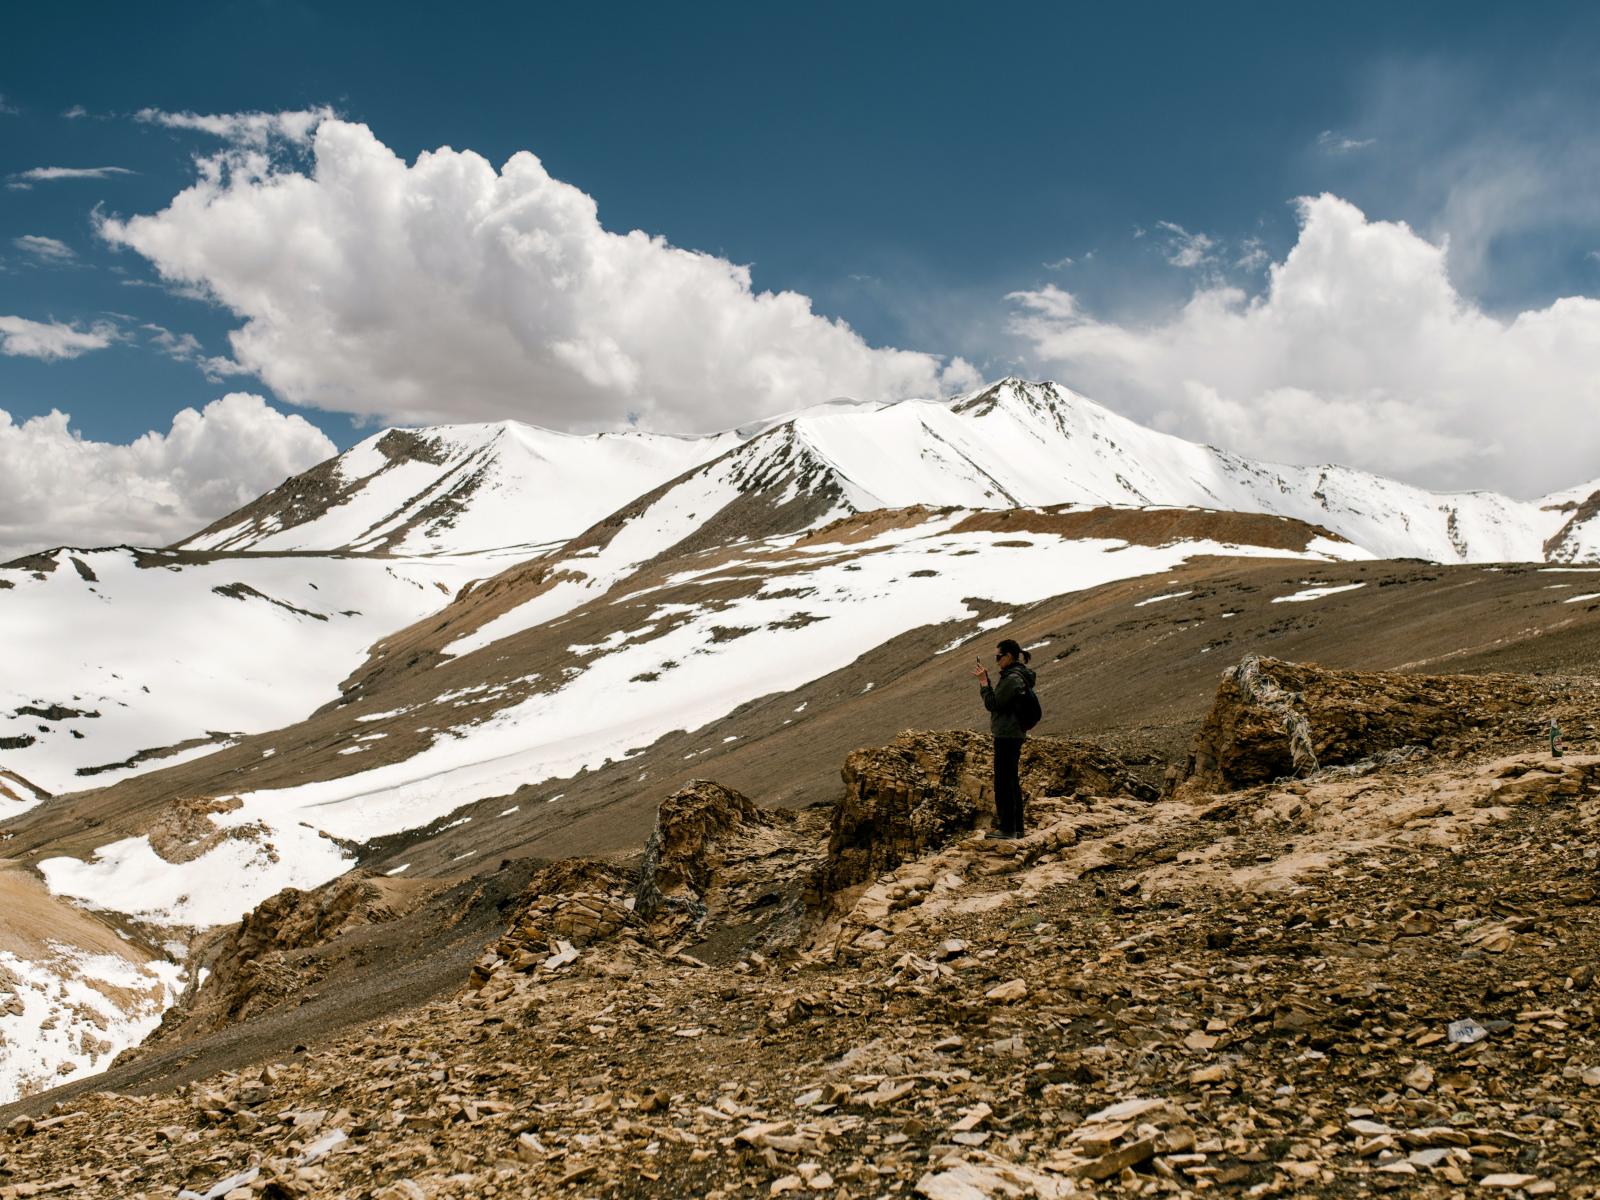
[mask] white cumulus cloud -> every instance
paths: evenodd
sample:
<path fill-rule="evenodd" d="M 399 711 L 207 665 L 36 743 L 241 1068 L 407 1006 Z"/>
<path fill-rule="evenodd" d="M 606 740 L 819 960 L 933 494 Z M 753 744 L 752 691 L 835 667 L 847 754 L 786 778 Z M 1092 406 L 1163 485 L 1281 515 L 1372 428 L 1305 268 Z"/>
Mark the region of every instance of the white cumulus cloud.
<path fill-rule="evenodd" d="M 102 222 L 104 237 L 142 253 L 170 282 L 202 288 L 243 320 L 231 337 L 233 358 L 289 402 L 405 423 L 514 417 L 568 429 L 600 429 L 631 421 L 665 432 L 724 427 L 843 394 L 871 400 L 934 394 L 972 385 L 977 375 L 963 360 L 870 346 L 846 324 L 818 315 L 804 295 L 756 291 L 748 267 L 677 247 L 644 232 L 606 231 L 591 196 L 551 176 L 533 153 L 516 153 L 498 170 L 478 154 L 442 148 L 406 164 L 362 125 L 324 118 L 311 139 L 314 166 L 302 172 L 247 149 L 224 152 L 161 213 Z"/>
<path fill-rule="evenodd" d="M 39 322 L 12 315 L 0 315 L 0 354 L 49 360 L 74 358 L 87 352 L 107 347 L 117 338 L 117 329 L 109 323 L 99 322 L 87 329 L 79 329 L 75 325 L 56 322 Z"/>
<path fill-rule="evenodd" d="M 1208 282 L 1174 315 L 1145 325 L 1097 320 L 1070 293 L 1052 286 L 1013 294 L 1015 330 L 1028 342 L 1037 367 L 1173 433 L 1259 457 L 1305 463 L 1338 461 L 1441 489 L 1483 486 L 1531 498 L 1600 474 L 1600 300 L 1576 295 L 1505 319 L 1483 311 L 1451 285 L 1446 244 L 1433 244 L 1403 224 L 1373 220 L 1337 196 L 1300 200 L 1301 233 L 1285 259 L 1270 266 L 1266 290 L 1255 298 L 1234 287 Z"/>
<path fill-rule="evenodd" d="M 278 413 L 259 396 L 233 392 L 197 411 L 185 408 L 176 415 L 168 432 L 153 431 L 126 445 L 88 440 L 71 429 L 69 415 L 56 411 L 17 423 L 0 409 L 0 561 L 55 545 L 100 546 L 113 544 L 162 545 L 178 540 L 336 452 L 334 444 L 302 417 Z"/>

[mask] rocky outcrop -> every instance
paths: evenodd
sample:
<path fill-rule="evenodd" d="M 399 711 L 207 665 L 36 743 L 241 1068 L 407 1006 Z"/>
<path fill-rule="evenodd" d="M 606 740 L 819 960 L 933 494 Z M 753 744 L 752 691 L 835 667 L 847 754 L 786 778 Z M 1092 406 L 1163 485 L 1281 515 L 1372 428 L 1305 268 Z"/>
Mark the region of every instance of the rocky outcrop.
<path fill-rule="evenodd" d="M 646 844 L 637 890 L 636 911 L 650 919 L 670 908 L 685 914 L 691 923 L 703 920 L 706 912 L 704 898 L 720 865 L 722 844 L 737 831 L 771 824 L 772 815 L 757 808 L 746 796 L 709 780 L 694 780 L 662 803 L 659 809 L 657 822 Z"/>
<path fill-rule="evenodd" d="M 1226 791 L 1309 773 L 1323 767 L 1354 764 L 1403 747 L 1431 748 L 1442 742 L 1460 739 L 1485 726 L 1502 725 L 1540 702 L 1540 693 L 1520 676 L 1436 676 L 1347 671 L 1250 655 L 1224 672 L 1213 707 L 1193 741 L 1178 783 L 1192 791 Z"/>
<path fill-rule="evenodd" d="M 226 840 L 251 838 L 266 832 L 259 822 L 221 828 L 212 821 L 212 815 L 236 811 L 243 803 L 236 798 L 180 797 L 164 808 L 151 823 L 147 836 L 155 853 L 169 863 L 178 864 L 193 861 Z M 273 905 L 280 897 L 271 897 L 262 907 Z"/>
<path fill-rule="evenodd" d="M 1592 552 L 1586 555 L 1585 541 L 1592 539 L 1597 520 L 1600 516 L 1600 491 L 1596 491 L 1579 504 L 1574 505 L 1572 515 L 1559 531 L 1544 543 L 1543 549 L 1546 560 L 1552 562 L 1578 562 L 1592 557 Z"/>
<path fill-rule="evenodd" d="M 233 1025 L 278 1006 L 315 984 L 326 969 L 326 960 L 312 952 L 358 927 L 386 923 L 410 910 L 417 887 L 356 870 L 311 891 L 288 888 L 268 898 L 203 951 L 196 961 L 208 972 L 203 986 L 193 988 L 165 1015 L 160 1026 L 143 1044 L 148 1047 L 178 1037 L 186 1038 Z"/>
<path fill-rule="evenodd" d="M 646 845 L 635 894 L 635 909 L 664 943 L 695 944 L 696 952 L 718 960 L 770 935 L 774 926 L 800 915 L 799 898 L 806 878 L 822 855 L 823 822 L 820 814 L 760 808 L 743 795 L 714 782 L 695 780 L 662 803 L 655 827 Z"/>
<path fill-rule="evenodd" d="M 656 939 L 646 924 L 634 913 L 630 895 L 631 877 L 620 865 L 590 858 L 553 861 L 535 873 L 520 897 L 504 934 L 487 948 L 473 968 L 470 983 L 484 1003 L 494 1003 L 527 988 L 528 977 L 546 976 L 578 960 L 582 951 L 609 942 L 606 966 L 627 972 L 629 960 L 656 949 Z"/>
<path fill-rule="evenodd" d="M 974 828 L 994 813 L 992 740 L 987 736 L 965 731 L 907 731 L 888 746 L 858 750 L 849 756 L 843 769 L 844 795 L 834 810 L 827 853 L 814 878 L 807 899 L 814 905 L 826 904 L 837 893 L 867 882 L 911 859 L 927 854 Z M 1027 740 L 1019 768 L 1025 798 L 1080 794 L 1155 799 L 1155 790 L 1135 777 L 1121 758 L 1094 743 L 1043 737 Z"/>

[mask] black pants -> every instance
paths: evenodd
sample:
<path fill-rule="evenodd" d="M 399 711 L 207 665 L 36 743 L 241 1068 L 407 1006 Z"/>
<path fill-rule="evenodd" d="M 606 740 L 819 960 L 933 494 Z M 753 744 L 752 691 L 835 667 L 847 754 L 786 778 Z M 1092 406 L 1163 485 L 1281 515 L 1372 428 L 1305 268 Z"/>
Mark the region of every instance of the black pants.
<path fill-rule="evenodd" d="M 998 829 L 1002 832 L 1021 835 L 1024 828 L 1024 803 L 1019 781 L 1019 761 L 1024 739 L 995 737 L 994 742 L 994 791 Z"/>

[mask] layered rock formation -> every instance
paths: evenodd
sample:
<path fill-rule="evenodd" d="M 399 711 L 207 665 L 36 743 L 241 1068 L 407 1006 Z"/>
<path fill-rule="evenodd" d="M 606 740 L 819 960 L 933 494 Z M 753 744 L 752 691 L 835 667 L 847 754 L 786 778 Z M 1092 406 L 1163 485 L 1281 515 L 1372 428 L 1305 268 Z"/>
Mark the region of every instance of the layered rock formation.
<path fill-rule="evenodd" d="M 185 1039 L 244 1022 L 298 995 L 315 984 L 328 968 L 328 958 L 311 952 L 360 927 L 390 922 L 414 907 L 431 889 L 354 871 L 310 892 L 291 888 L 273 895 L 202 949 L 197 958 L 206 975 L 203 985 L 190 988 L 143 1044 L 146 1048 L 174 1038 Z"/>
<path fill-rule="evenodd" d="M 1408 746 L 1425 750 L 1470 739 L 1480 730 L 1525 721 L 1531 733 L 1548 695 L 1524 677 L 1511 675 L 1454 676 L 1345 671 L 1251 655 L 1224 671 L 1213 707 L 1194 739 L 1178 782 L 1198 792 L 1229 790 L 1306 774 L 1320 767 L 1356 764 Z"/>

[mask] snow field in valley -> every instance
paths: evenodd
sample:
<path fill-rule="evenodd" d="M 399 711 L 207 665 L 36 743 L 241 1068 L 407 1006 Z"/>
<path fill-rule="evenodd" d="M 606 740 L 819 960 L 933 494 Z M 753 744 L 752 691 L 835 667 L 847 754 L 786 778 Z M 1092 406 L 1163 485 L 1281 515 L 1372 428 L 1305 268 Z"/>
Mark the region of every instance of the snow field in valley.
<path fill-rule="evenodd" d="M 642 564 L 688 537 L 704 522 L 739 496 L 735 465 L 725 462 L 712 465 L 671 489 L 630 520 L 603 547 L 587 549 L 558 562 L 551 569 L 553 574 L 566 575 L 540 594 L 448 644 L 443 651 L 447 656 L 464 656 L 511 635 L 546 623 L 600 596 Z"/>
<path fill-rule="evenodd" d="M 675 595 L 637 623 L 665 630 L 643 638 L 607 639 L 581 671 L 552 692 L 529 695 L 476 724 L 463 725 L 403 762 L 323 782 L 240 795 L 241 807 L 209 819 L 242 834 L 185 864 L 164 863 L 141 836 L 104 847 L 88 861 L 58 857 L 39 864 L 53 893 L 156 923 L 198 925 L 230 922 L 284 886 L 311 887 L 348 869 L 349 859 L 324 834 L 359 841 L 424 826 L 465 804 L 626 758 L 673 730 L 703 728 L 749 700 L 793 690 L 848 665 L 874 647 L 913 628 L 976 617 L 963 598 L 977 595 L 1015 606 L 1121 579 L 1165 572 L 1198 555 L 1296 557 L 1322 562 L 1367 555 L 1349 546 L 1319 538 L 1303 556 L 1197 540 L 1156 547 L 1113 541 L 951 530 L 967 514 L 955 513 L 854 544 L 753 544 L 740 562 L 680 574 L 663 585 Z M 746 577 L 759 582 L 753 593 L 716 607 L 682 604 L 683 588 Z"/>
<path fill-rule="evenodd" d="M 0 590 L 0 635 L 8 651 L 0 678 L 0 737 L 33 738 L 32 744 L 0 752 L 0 763 L 51 794 L 96 787 L 182 760 L 169 756 L 82 777 L 76 770 L 124 761 L 141 752 L 207 736 L 209 732 L 254 733 L 289 725 L 338 695 L 338 684 L 364 661 L 370 644 L 445 605 L 462 585 L 497 568 L 473 556 L 405 560 L 326 556 L 244 557 L 207 562 L 139 567 L 131 550 L 58 551 L 53 572 L 0 568 L 11 588 Z M 49 719 L 17 710 L 52 706 L 100 715 Z M 193 758 L 219 749 L 212 743 L 185 752 Z M 70 559 L 80 560 L 96 579 L 83 578 Z M 30 805 L 5 804 L 8 817 Z"/>

